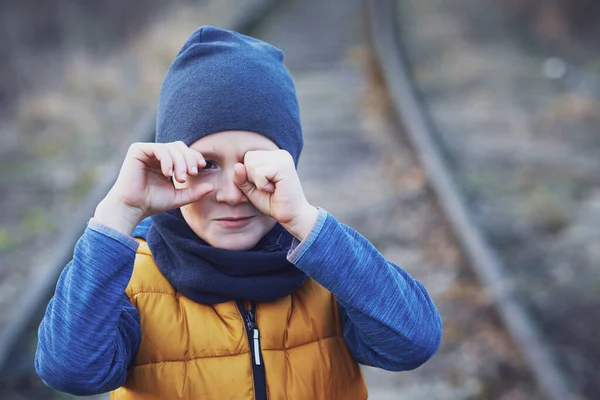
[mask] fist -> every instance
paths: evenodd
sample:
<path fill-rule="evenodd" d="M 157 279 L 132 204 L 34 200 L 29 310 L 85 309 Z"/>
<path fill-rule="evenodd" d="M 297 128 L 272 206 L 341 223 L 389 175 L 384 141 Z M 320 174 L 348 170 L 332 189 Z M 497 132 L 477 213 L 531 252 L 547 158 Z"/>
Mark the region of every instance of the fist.
<path fill-rule="evenodd" d="M 286 150 L 274 150 L 268 151 L 259 150 L 246 152 L 243 163 L 237 163 L 234 167 L 234 182 L 257 209 L 264 214 L 271 216 L 295 236 L 301 239 L 310 229 L 316 220 L 318 212 L 316 208 L 310 205 L 306 199 L 291 155 Z"/>

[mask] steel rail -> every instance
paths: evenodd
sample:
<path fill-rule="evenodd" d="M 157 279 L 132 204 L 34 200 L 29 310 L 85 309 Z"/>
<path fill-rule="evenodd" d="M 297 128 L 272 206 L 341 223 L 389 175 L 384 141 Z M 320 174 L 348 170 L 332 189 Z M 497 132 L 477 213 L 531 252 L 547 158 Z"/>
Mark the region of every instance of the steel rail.
<path fill-rule="evenodd" d="M 435 139 L 435 128 L 423 104 L 419 99 L 408 70 L 406 57 L 402 45 L 397 19 L 397 0 L 368 0 L 369 23 L 371 40 L 393 103 L 394 111 L 399 117 L 413 148 L 417 155 L 428 177 L 428 181 L 462 248 L 482 284 L 489 292 L 507 329 L 533 372 L 543 396 L 552 400 L 564 400 L 576 398 L 564 371 L 560 369 L 549 346 L 545 342 L 536 325 L 524 307 L 509 279 L 501 259 L 487 241 L 469 213 L 464 196 L 451 173 L 446 160 Z"/>

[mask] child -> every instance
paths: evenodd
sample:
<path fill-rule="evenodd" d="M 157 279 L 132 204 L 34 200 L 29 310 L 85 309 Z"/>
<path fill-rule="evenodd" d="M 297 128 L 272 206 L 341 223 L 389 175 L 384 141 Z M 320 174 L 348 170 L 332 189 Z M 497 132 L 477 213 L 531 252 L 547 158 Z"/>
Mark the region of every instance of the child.
<path fill-rule="evenodd" d="M 298 105 L 293 81 L 284 65 L 281 51 L 261 41 L 230 31 L 204 26 L 193 33 L 172 63 L 161 89 L 155 142 L 131 145 L 114 186 L 99 204 L 60 279 L 40 327 L 35 367 L 47 386 L 82 396 L 111 391 L 112 399 L 367 399 L 367 391 L 358 363 L 396 371 L 414 369 L 433 356 L 441 340 L 441 319 L 425 288 L 399 267 L 385 259 L 364 237 L 306 200 L 296 170 L 303 143 Z"/>

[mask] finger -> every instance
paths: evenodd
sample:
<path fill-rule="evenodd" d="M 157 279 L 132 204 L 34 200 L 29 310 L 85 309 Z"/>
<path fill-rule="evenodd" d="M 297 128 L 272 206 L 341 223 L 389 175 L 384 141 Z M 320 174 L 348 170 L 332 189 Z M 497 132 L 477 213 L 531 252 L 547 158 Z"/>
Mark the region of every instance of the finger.
<path fill-rule="evenodd" d="M 274 162 L 273 156 L 275 153 L 271 151 L 248 151 L 244 156 L 244 164 L 247 170 L 248 181 L 254 183 L 257 188 L 262 191 L 273 193 L 275 189 L 273 178 L 277 175 L 279 167 Z M 264 160 L 270 160 L 266 162 L 266 164 Z"/>
<path fill-rule="evenodd" d="M 175 143 L 183 155 L 185 160 L 187 174 L 196 176 L 198 173 L 198 163 L 197 158 L 193 150 L 191 150 L 184 142 L 179 141 Z"/>
<path fill-rule="evenodd" d="M 183 153 L 179 147 L 179 145 L 175 143 L 171 143 L 166 146 L 173 160 L 173 164 L 174 176 L 176 180 L 180 183 L 186 182 L 187 178 L 187 166 L 185 158 Z"/>
<path fill-rule="evenodd" d="M 199 168 L 203 168 L 206 167 L 206 161 L 202 154 L 198 151 L 190 148 L 190 149 L 196 158 L 196 164 Z"/>
<path fill-rule="evenodd" d="M 251 174 L 255 185 L 258 189 L 262 191 L 273 192 L 275 187 L 273 183 L 269 179 L 277 173 L 273 171 L 273 166 L 268 166 L 264 165 L 253 170 Z"/>
<path fill-rule="evenodd" d="M 248 194 L 250 191 L 255 189 L 253 184 L 247 180 L 247 171 L 245 165 L 240 163 L 234 164 L 234 183 L 241 189 L 244 194 Z"/>
<path fill-rule="evenodd" d="M 246 197 L 251 198 L 255 196 L 257 188 L 254 183 L 249 180 L 249 176 L 247 172 L 247 169 L 244 164 L 238 163 L 234 166 L 234 182 L 239 189 L 243 192 Z"/>
<path fill-rule="evenodd" d="M 254 156 L 258 151 L 249 151 L 244 155 L 243 164 L 246 171 L 246 178 L 249 182 L 254 183 L 254 171 L 258 165 L 258 159 Z"/>
<path fill-rule="evenodd" d="M 173 161 L 167 149 L 163 145 L 159 145 L 154 143 L 145 143 L 140 149 L 141 153 L 145 156 L 145 159 L 139 159 L 147 165 L 149 160 L 154 159 L 158 160 L 160 164 L 160 168 L 163 175 L 170 178 L 173 174 Z"/>
<path fill-rule="evenodd" d="M 234 183 L 241 189 L 243 193 L 247 195 L 251 194 L 254 190 L 258 189 L 266 192 L 273 193 L 275 189 L 275 185 L 269 182 L 265 185 L 261 187 L 257 187 L 255 183 L 249 180 L 246 167 L 243 164 L 239 163 L 234 166 Z"/>
<path fill-rule="evenodd" d="M 178 208 L 183 206 L 197 201 L 214 190 L 214 185 L 207 183 L 196 185 L 191 185 L 190 187 L 179 189 L 175 189 L 175 199 L 173 204 L 173 208 Z"/>

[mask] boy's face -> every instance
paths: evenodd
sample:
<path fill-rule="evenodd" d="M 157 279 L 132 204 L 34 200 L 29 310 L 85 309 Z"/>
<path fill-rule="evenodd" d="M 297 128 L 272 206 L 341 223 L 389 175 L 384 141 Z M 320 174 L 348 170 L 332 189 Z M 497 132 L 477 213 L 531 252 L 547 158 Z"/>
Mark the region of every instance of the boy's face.
<path fill-rule="evenodd" d="M 180 208 L 187 223 L 196 234 L 213 247 L 234 250 L 247 250 L 251 248 L 267 233 L 272 229 L 276 221 L 272 218 L 259 212 L 234 183 L 234 164 L 243 162 L 245 153 L 252 150 L 278 150 L 277 145 L 269 139 L 257 133 L 244 131 L 227 131 L 204 136 L 189 147 L 200 152 L 208 163 L 205 168 L 200 170 L 197 176 L 188 176 L 187 181 L 182 184 L 174 181 L 175 185 L 179 188 L 206 182 L 213 183 L 215 190 L 203 197 L 198 201 Z"/>

